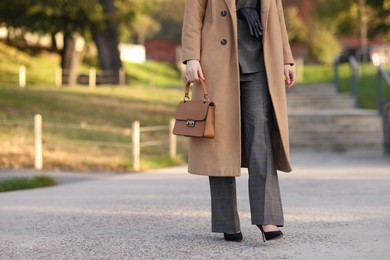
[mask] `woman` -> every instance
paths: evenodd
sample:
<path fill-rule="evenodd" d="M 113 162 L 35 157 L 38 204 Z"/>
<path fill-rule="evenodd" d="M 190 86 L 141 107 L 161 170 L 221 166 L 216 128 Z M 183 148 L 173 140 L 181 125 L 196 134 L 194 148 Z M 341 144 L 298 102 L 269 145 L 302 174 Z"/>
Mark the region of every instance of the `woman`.
<path fill-rule="evenodd" d="M 285 86 L 292 87 L 295 82 L 294 62 L 289 45 L 281 0 L 186 0 L 182 37 L 183 61 L 187 66 L 186 71 L 187 80 L 191 82 L 206 81 L 210 99 L 216 104 L 216 134 L 214 139 L 190 138 L 188 173 L 209 176 L 212 208 L 212 232 L 223 233 L 226 241 L 242 241 L 242 236 L 236 202 L 235 176 L 240 176 L 241 167 L 248 167 L 249 175 L 249 193 L 252 224 L 260 229 L 264 241 L 280 238 L 284 235 L 278 228 L 284 225 L 278 178 L 276 170 L 291 172 L 290 161 Z M 202 89 L 197 82 L 193 90 L 193 99 L 201 99 L 203 95 Z"/>

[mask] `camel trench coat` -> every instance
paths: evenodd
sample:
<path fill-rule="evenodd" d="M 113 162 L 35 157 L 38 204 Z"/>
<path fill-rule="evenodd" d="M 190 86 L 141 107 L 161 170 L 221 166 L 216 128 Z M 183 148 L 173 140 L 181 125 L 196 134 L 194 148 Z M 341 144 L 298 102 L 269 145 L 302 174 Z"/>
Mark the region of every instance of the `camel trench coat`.
<path fill-rule="evenodd" d="M 205 77 L 210 100 L 215 102 L 216 123 L 215 138 L 211 139 L 203 138 L 190 138 L 189 147 L 188 172 L 193 174 L 211 176 L 239 176 L 241 172 L 241 167 L 247 167 L 241 134 L 240 88 L 239 75 L 237 28 L 236 0 L 186 0 L 182 36 L 183 62 L 193 59 L 199 60 Z M 277 169 L 286 172 L 291 172 L 290 160 L 286 92 L 284 80 L 284 64 L 294 64 L 288 39 L 281 0 L 261 0 L 261 20 L 264 28 L 263 43 L 265 63 L 270 95 L 272 100 L 276 121 L 271 130 L 273 151 L 275 164 Z M 192 100 L 202 99 L 203 93 L 200 85 L 194 84 L 192 92 Z"/>

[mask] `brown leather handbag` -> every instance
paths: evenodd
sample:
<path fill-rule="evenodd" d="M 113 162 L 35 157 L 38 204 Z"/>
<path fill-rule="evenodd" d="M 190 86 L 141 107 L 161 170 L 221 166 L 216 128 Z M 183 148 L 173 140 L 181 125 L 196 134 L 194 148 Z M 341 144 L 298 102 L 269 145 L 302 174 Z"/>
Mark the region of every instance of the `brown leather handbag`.
<path fill-rule="evenodd" d="M 215 134 L 215 105 L 213 101 L 209 101 L 207 89 L 204 81 L 200 80 L 203 90 L 204 95 L 203 100 L 190 100 L 189 94 L 189 90 L 191 83 L 188 81 L 185 87 L 185 92 L 184 101 L 181 101 L 178 106 L 176 111 L 175 116 L 176 121 L 173 130 L 173 134 L 185 136 L 189 137 L 210 138 L 214 138 Z"/>

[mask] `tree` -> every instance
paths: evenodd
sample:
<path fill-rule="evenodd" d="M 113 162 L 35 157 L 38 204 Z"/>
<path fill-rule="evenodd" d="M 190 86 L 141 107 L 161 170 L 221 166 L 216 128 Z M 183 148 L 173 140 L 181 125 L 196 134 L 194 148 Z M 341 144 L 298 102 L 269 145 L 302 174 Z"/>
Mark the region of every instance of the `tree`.
<path fill-rule="evenodd" d="M 369 12 L 371 12 L 371 14 L 368 19 L 369 19 L 369 30 L 368 32 L 369 36 L 372 36 L 380 34 L 384 36 L 387 41 L 390 42 L 390 0 L 366 0 L 366 3 L 369 8 Z"/>
<path fill-rule="evenodd" d="M 113 0 L 100 0 L 100 3 L 103 9 L 104 17 L 103 24 L 92 25 L 92 35 L 95 43 L 97 47 L 98 51 L 99 62 L 101 69 L 105 70 L 109 70 L 113 72 L 113 78 L 119 80 L 119 71 L 122 65 L 118 48 L 118 28 L 115 19 L 113 19 L 113 14 L 114 16 L 116 11 L 114 5 Z M 119 83 L 117 82 L 111 82 L 114 83 Z"/>
<path fill-rule="evenodd" d="M 301 18 L 299 15 L 298 7 L 294 6 L 289 6 L 285 8 L 285 11 L 286 23 L 289 35 L 289 39 L 291 43 L 304 43 L 306 40 L 308 35 L 309 29 L 307 25 Z"/>
<path fill-rule="evenodd" d="M 118 48 L 118 34 L 117 23 L 130 22 L 134 17 L 136 8 L 133 8 L 144 1 L 138 0 L 120 1 L 108 0 L 86 0 L 82 1 L 66 0 L 20 0 L 16 1 L 12 0 L 2 0 L 0 3 L 0 23 L 5 24 L 9 27 L 20 28 L 25 31 L 54 35 L 59 32 L 63 33 L 64 37 L 64 47 L 61 51 L 61 66 L 65 69 L 71 67 L 71 52 L 75 35 L 81 35 L 88 39 L 92 38 L 97 44 L 100 66 L 104 69 L 117 71 L 121 66 Z M 116 9 L 114 4 L 118 5 L 121 9 Z"/>
<path fill-rule="evenodd" d="M 181 33 L 182 25 L 184 10 L 185 0 L 162 0 L 159 5 L 159 7 L 152 10 L 151 15 L 157 22 L 161 24 L 161 30 L 152 36 L 151 38 L 173 40 L 171 41 L 179 42 L 181 38 Z"/>

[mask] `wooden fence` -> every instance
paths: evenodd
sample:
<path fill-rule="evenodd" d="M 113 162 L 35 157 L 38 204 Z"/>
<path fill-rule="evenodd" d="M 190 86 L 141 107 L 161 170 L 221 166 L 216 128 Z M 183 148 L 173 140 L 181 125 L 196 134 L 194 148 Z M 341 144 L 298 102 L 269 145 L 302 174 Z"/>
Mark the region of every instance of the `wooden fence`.
<path fill-rule="evenodd" d="M 54 73 L 53 82 L 55 86 L 60 87 L 66 84 L 81 84 L 88 85 L 91 89 L 95 88 L 97 84 L 111 84 L 111 82 L 115 82 L 120 85 L 123 86 L 127 84 L 127 78 L 126 71 L 122 68 L 118 71 L 111 71 L 107 70 L 103 71 L 97 71 L 96 68 L 90 68 L 88 74 L 72 75 L 70 70 L 59 68 L 56 68 Z M 25 88 L 27 80 L 27 74 L 26 67 L 22 65 L 19 67 L 18 78 L 18 84 L 20 88 Z"/>
<path fill-rule="evenodd" d="M 83 124 L 65 124 L 59 123 L 43 122 L 42 117 L 39 113 L 34 116 L 34 165 L 35 169 L 40 170 L 43 168 L 44 161 L 43 160 L 43 151 L 44 141 L 48 141 L 50 143 L 61 143 L 97 146 L 126 147 L 132 148 L 132 160 L 133 170 L 137 171 L 141 169 L 140 161 L 141 157 L 141 148 L 169 144 L 169 153 L 171 158 L 176 158 L 177 154 L 177 143 L 181 141 L 187 140 L 184 138 L 178 141 L 177 136 L 173 135 L 172 132 L 174 126 L 175 120 L 171 118 L 169 125 L 149 126 L 141 127 L 139 121 L 134 121 L 131 128 L 102 127 Z M 126 133 L 126 135 L 131 135 L 131 143 L 107 141 L 94 141 L 71 139 L 44 139 L 42 128 L 80 129 L 87 130 L 85 129 L 112 132 L 119 132 Z M 151 132 L 156 132 L 159 131 L 167 131 L 167 138 L 163 140 L 149 140 L 141 142 L 141 137 L 142 133 Z M 21 122 L 9 122 L 5 121 L 0 123 L 0 125 L 29 125 Z"/>

